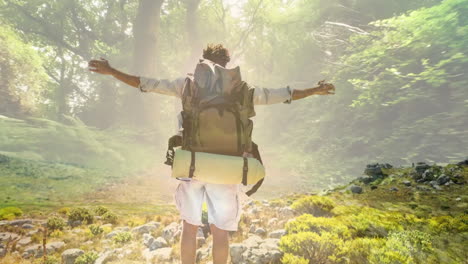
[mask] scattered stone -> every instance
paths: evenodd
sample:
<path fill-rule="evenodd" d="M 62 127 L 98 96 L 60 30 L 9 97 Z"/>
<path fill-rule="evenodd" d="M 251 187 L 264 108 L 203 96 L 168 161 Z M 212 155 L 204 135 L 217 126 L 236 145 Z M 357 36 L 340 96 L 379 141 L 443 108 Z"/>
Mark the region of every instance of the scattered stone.
<path fill-rule="evenodd" d="M 202 228 L 200 226 L 197 231 L 197 235 L 196 236 L 197 238 L 201 237 L 205 238 L 205 236 Z"/>
<path fill-rule="evenodd" d="M 282 256 L 282 254 L 278 247 L 279 239 L 270 238 L 263 240 L 259 236 L 252 235 L 241 243 L 233 244 L 230 246 L 230 250 L 231 260 L 233 264 L 257 264 L 278 263 Z"/>
<path fill-rule="evenodd" d="M 115 236 L 120 233 L 124 232 L 126 231 L 119 230 L 115 230 L 109 233 L 105 236 L 107 239 L 111 239 Z"/>
<path fill-rule="evenodd" d="M 407 180 L 406 180 L 402 182 L 405 186 L 411 186 L 412 185 L 411 181 Z"/>
<path fill-rule="evenodd" d="M 436 180 L 439 185 L 443 185 L 449 182 L 450 180 L 450 179 L 447 175 L 443 174 L 441 175 L 436 179 L 438 180 Z"/>
<path fill-rule="evenodd" d="M 250 222 L 253 224 L 257 224 L 261 223 L 261 220 L 259 219 L 254 219 Z"/>
<path fill-rule="evenodd" d="M 81 225 L 82 223 L 82 221 L 80 220 L 76 220 L 74 221 L 68 221 L 68 225 L 72 227 L 77 227 Z"/>
<path fill-rule="evenodd" d="M 42 251 L 42 246 L 39 244 L 34 244 L 24 249 L 23 252 L 22 257 L 24 258 L 28 258 L 33 257 L 39 255 L 39 252 Z"/>
<path fill-rule="evenodd" d="M 160 248 L 150 252 L 153 252 L 153 259 L 154 259 L 156 263 L 166 262 L 170 262 L 171 260 L 172 247 L 165 247 L 164 248 Z"/>
<path fill-rule="evenodd" d="M 6 249 L 4 248 L 0 248 L 0 257 L 4 257 L 6 254 Z"/>
<path fill-rule="evenodd" d="M 261 228 L 257 228 L 254 233 L 258 235 L 263 236 L 266 234 L 266 230 L 265 229 L 260 227 Z"/>
<path fill-rule="evenodd" d="M 210 254 L 211 250 L 211 246 L 208 246 L 210 247 L 198 249 L 196 252 L 196 263 L 199 263 L 204 259 L 208 258 Z"/>
<path fill-rule="evenodd" d="M 22 247 L 23 247 L 31 243 L 32 241 L 31 237 L 25 237 L 21 239 L 17 242 L 17 245 L 21 246 Z"/>
<path fill-rule="evenodd" d="M 156 222 L 152 222 L 145 224 L 134 228 L 133 227 L 132 232 L 139 234 L 144 234 L 149 233 L 152 231 L 157 229 L 160 225 L 160 223 Z"/>
<path fill-rule="evenodd" d="M 80 249 L 75 248 L 73 249 L 68 249 L 64 251 L 61 255 L 63 264 L 74 264 L 75 260 L 80 256 L 84 254 L 84 251 Z"/>
<path fill-rule="evenodd" d="M 199 248 L 203 246 L 206 242 L 206 239 L 203 237 L 197 237 L 196 239 L 197 243 L 197 247 Z"/>
<path fill-rule="evenodd" d="M 278 218 L 272 218 L 268 221 L 267 225 L 270 227 L 276 225 L 278 221 Z"/>
<path fill-rule="evenodd" d="M 154 239 L 151 244 L 148 245 L 148 248 L 151 250 L 155 250 L 161 248 L 167 247 L 168 245 L 167 241 L 162 237 L 157 237 L 159 238 Z"/>
<path fill-rule="evenodd" d="M 458 197 L 454 200 L 458 202 L 462 201 L 462 198 L 461 197 Z"/>
<path fill-rule="evenodd" d="M 256 229 L 256 226 L 253 224 L 252 224 L 249 229 L 249 233 L 254 233 Z"/>
<path fill-rule="evenodd" d="M 268 236 L 270 238 L 274 238 L 278 239 L 285 235 L 286 234 L 286 230 L 284 229 L 278 229 L 280 230 L 276 230 L 269 233 Z"/>
<path fill-rule="evenodd" d="M 293 217 L 294 215 L 294 210 L 292 208 L 288 207 L 284 207 L 279 209 L 279 214 L 284 217 L 286 218 Z"/>
<path fill-rule="evenodd" d="M 14 226 L 21 226 L 25 224 L 32 224 L 33 222 L 33 220 L 31 219 L 19 219 L 17 220 L 13 220 L 8 223 L 9 225 Z"/>
<path fill-rule="evenodd" d="M 162 236 L 169 244 L 173 244 L 177 239 L 177 236 L 180 232 L 180 226 L 178 223 L 174 222 L 171 223 L 162 230 Z"/>
<path fill-rule="evenodd" d="M 6 241 L 11 240 L 15 240 L 20 237 L 18 236 L 20 235 L 14 234 L 16 233 L 6 232 L 2 232 L 4 233 L 0 233 L 0 243 Z"/>
<path fill-rule="evenodd" d="M 398 188 L 393 186 L 394 187 L 392 187 L 388 190 L 396 192 L 400 190 Z"/>
<path fill-rule="evenodd" d="M 420 175 L 421 176 L 424 172 L 430 168 L 430 167 L 427 163 L 423 162 L 418 162 L 415 168 L 416 173 Z"/>
<path fill-rule="evenodd" d="M 362 187 L 357 185 L 351 185 L 349 188 L 349 189 L 352 193 L 361 194 L 363 191 Z"/>
<path fill-rule="evenodd" d="M 422 181 L 432 181 L 435 177 L 434 172 L 433 174 L 432 170 L 429 169 L 425 171 L 422 175 Z"/>
<path fill-rule="evenodd" d="M 466 159 L 457 163 L 458 166 L 468 166 L 468 158 L 466 158 Z"/>
<path fill-rule="evenodd" d="M 94 264 L 103 264 L 109 261 L 115 254 L 116 253 L 115 250 L 112 250 L 108 249 L 102 253 L 100 253 L 98 258 L 95 260 Z"/>
<path fill-rule="evenodd" d="M 371 187 L 371 191 L 372 190 L 378 189 L 378 186 L 376 185 L 372 185 Z"/>
<path fill-rule="evenodd" d="M 428 188 L 428 187 L 420 185 L 417 185 L 416 188 L 417 190 L 422 191 L 426 191 L 426 192 L 431 190 Z"/>
<path fill-rule="evenodd" d="M 34 225 L 30 224 L 23 224 L 22 227 L 24 229 L 33 229 L 34 227 Z"/>

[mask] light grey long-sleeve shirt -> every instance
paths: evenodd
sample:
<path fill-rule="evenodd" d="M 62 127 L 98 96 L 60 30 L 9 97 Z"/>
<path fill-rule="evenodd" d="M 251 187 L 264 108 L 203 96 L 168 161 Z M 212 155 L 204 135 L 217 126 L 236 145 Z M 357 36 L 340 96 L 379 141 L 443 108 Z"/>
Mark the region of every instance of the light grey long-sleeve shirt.
<path fill-rule="evenodd" d="M 140 84 L 138 88 L 143 92 L 153 92 L 166 95 L 173 96 L 180 98 L 182 97 L 182 93 L 185 82 L 185 78 L 180 78 L 173 80 L 148 78 L 144 77 L 140 77 Z M 285 103 L 290 104 L 292 100 L 292 90 L 288 87 L 278 88 L 274 89 L 253 87 L 254 89 L 254 96 L 253 101 L 255 105 L 265 105 L 281 103 Z M 182 118 L 180 114 L 177 116 L 178 120 L 179 135 L 181 135 L 182 125 Z"/>

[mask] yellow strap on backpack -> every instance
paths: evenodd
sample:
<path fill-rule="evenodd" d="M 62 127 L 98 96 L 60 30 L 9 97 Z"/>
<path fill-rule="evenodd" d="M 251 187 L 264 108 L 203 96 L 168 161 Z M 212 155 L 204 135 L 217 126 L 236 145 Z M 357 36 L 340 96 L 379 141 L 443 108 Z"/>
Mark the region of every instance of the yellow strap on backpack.
<path fill-rule="evenodd" d="M 193 179 L 208 183 L 221 184 L 238 184 L 242 183 L 244 163 L 244 158 L 240 157 L 200 152 L 195 152 L 195 168 L 193 176 Z M 175 155 L 172 170 L 172 178 L 188 178 L 191 164 L 191 152 L 179 148 L 175 150 Z M 247 184 L 255 184 L 265 176 L 265 170 L 263 165 L 255 158 L 247 158 L 248 163 Z"/>

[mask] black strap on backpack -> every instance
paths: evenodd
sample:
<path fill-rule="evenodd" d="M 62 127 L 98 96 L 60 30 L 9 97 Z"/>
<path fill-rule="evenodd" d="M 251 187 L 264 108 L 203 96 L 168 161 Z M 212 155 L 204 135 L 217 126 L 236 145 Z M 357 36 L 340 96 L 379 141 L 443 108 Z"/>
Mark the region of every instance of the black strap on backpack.
<path fill-rule="evenodd" d="M 253 142 L 252 143 L 252 154 L 256 160 L 257 159 L 263 166 L 263 163 L 258 149 L 258 145 Z M 253 194 L 259 189 L 262 184 L 264 180 L 264 178 L 260 180 L 248 191 L 246 193 L 247 196 L 251 196 Z"/>

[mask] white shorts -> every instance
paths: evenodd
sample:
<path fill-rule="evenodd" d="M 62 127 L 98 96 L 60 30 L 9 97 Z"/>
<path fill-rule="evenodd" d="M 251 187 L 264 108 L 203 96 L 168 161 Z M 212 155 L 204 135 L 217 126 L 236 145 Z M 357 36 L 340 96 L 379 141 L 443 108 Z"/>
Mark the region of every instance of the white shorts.
<path fill-rule="evenodd" d="M 180 181 L 175 193 L 175 199 L 177 207 L 179 210 L 181 219 L 192 225 L 202 226 L 202 207 L 205 197 L 208 210 L 208 223 L 213 224 L 220 229 L 230 231 L 237 231 L 239 221 L 241 214 L 241 201 L 239 184 L 214 184 L 201 182 L 193 179 L 189 181 Z"/>

